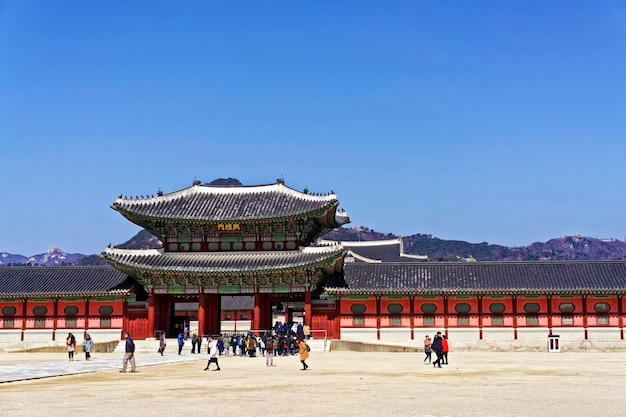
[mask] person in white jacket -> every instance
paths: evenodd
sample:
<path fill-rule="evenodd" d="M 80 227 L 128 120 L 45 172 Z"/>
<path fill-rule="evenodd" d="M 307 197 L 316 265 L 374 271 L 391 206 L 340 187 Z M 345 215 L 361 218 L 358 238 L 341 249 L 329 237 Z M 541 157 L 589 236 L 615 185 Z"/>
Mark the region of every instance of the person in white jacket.
<path fill-rule="evenodd" d="M 90 354 L 94 347 L 94 343 L 92 339 L 91 338 L 89 333 L 87 333 L 83 342 L 83 350 L 85 353 L 85 361 L 89 361 L 91 358 Z"/>
<path fill-rule="evenodd" d="M 217 367 L 218 368 L 213 370 L 216 371 L 220 371 L 221 369 L 218 362 L 218 355 L 217 342 L 213 337 L 209 337 L 208 341 L 208 345 L 210 357 L 206 367 L 204 369 L 205 371 L 209 370 L 209 367 L 211 363 L 215 363 Z"/>

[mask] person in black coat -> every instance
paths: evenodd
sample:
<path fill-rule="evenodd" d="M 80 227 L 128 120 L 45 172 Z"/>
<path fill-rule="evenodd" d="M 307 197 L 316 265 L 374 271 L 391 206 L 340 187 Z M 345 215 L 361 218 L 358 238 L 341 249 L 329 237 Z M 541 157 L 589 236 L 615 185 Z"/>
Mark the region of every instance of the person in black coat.
<path fill-rule="evenodd" d="M 434 367 L 438 366 L 439 368 L 443 367 L 441 366 L 442 354 L 442 333 L 438 331 L 432 342 L 431 348 L 435 353 L 438 359 L 434 361 L 433 364 Z"/>

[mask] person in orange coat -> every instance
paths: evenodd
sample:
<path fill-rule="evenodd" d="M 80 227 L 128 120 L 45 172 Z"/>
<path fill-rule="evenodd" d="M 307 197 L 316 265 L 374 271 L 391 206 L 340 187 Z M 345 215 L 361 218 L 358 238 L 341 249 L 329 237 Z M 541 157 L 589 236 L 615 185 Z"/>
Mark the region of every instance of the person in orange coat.
<path fill-rule="evenodd" d="M 448 353 L 449 349 L 448 342 L 446 335 L 443 335 L 442 338 L 442 351 L 441 349 L 442 354 L 441 363 L 447 365 L 448 363 Z"/>
<path fill-rule="evenodd" d="M 307 365 L 305 361 L 309 358 L 309 351 L 308 351 L 306 343 L 302 339 L 298 337 L 297 340 L 297 344 L 299 351 L 300 361 L 304 367 L 300 370 L 307 370 L 309 366 Z"/>

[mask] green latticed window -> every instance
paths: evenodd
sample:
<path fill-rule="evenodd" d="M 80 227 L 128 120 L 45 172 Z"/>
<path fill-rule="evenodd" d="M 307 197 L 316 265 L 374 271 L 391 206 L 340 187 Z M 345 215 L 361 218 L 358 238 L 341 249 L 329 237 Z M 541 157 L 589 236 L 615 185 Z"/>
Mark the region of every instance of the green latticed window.
<path fill-rule="evenodd" d="M 394 314 L 398 314 L 402 312 L 403 311 L 403 307 L 402 304 L 396 303 L 392 303 L 387 306 L 387 311 L 390 313 Z"/>
<path fill-rule="evenodd" d="M 469 313 L 471 310 L 471 308 L 470 304 L 466 303 L 459 303 L 455 305 L 455 310 L 457 313 L 464 314 Z"/>
<path fill-rule="evenodd" d="M 366 307 L 365 304 L 357 303 L 359 304 L 353 304 L 350 308 L 351 312 L 354 314 L 362 314 L 366 311 Z"/>
<path fill-rule="evenodd" d="M 77 306 L 66 306 L 64 309 L 64 314 L 67 316 L 75 316 L 78 314 L 79 310 Z"/>
<path fill-rule="evenodd" d="M 524 311 L 528 313 L 535 313 L 539 312 L 540 308 L 540 305 L 537 303 L 525 303 L 523 307 Z"/>
<path fill-rule="evenodd" d="M 425 303 L 421 305 L 421 311 L 425 314 L 434 314 L 437 310 L 437 305 L 433 303 Z"/>

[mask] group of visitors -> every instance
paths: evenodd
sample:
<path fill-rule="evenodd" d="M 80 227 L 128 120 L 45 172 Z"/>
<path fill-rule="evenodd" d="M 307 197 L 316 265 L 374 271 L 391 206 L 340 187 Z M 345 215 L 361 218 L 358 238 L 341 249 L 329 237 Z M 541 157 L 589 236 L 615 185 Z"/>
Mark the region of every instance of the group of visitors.
<path fill-rule="evenodd" d="M 265 357 L 266 361 L 266 366 L 270 367 L 274 366 L 274 356 L 298 355 L 302 366 L 302 370 L 307 370 L 310 366 L 305 362 L 309 357 L 309 347 L 305 340 L 310 337 L 310 328 L 305 325 L 293 323 L 292 327 L 277 321 L 273 332 L 268 331 L 263 336 L 255 335 L 252 331 L 245 334 L 234 333 L 230 335 L 211 336 L 207 338 L 207 352 L 210 356 L 207 365 L 203 370 L 209 370 L 211 364 L 215 363 L 216 367 L 215 371 L 221 371 L 217 357 L 230 353 L 224 346 L 230 345 L 234 356 Z M 135 344 L 129 333 L 125 331 L 125 352 L 122 363 L 122 367 L 119 372 L 125 373 L 130 362 L 131 368 L 130 372 L 136 372 L 135 354 Z M 71 333 L 67 337 L 66 344 L 69 360 L 73 361 L 76 344 L 76 337 Z M 190 353 L 201 353 L 202 337 L 193 331 L 191 338 L 192 349 Z M 83 344 L 83 350 L 86 355 L 86 360 L 90 360 L 90 353 L 94 347 L 94 343 L 89 334 L 86 334 Z M 163 356 L 167 344 L 165 332 L 161 332 L 159 339 L 159 346 L 158 353 Z M 177 335 L 178 353 L 180 356 L 185 343 L 185 333 L 181 332 Z"/>
<path fill-rule="evenodd" d="M 428 362 L 429 365 L 432 361 L 433 366 L 441 368 L 443 364 L 448 365 L 448 356 L 449 346 L 447 336 L 442 334 L 441 332 L 437 332 L 433 340 L 426 334 L 424 341 L 424 350 L 425 354 L 424 363 Z M 434 362 L 431 355 L 434 350 L 437 359 Z"/>
<path fill-rule="evenodd" d="M 69 361 L 74 361 L 74 357 L 76 352 L 76 347 L 77 343 L 76 338 L 70 331 L 66 339 L 65 345 L 65 349 L 68 354 Z M 83 341 L 82 345 L 82 349 L 85 354 L 85 360 L 89 361 L 91 358 L 91 352 L 94 347 L 94 343 L 89 333 L 87 333 Z"/>
<path fill-rule="evenodd" d="M 308 340 L 311 336 L 311 331 L 309 325 L 296 322 L 292 322 L 289 324 L 278 321 L 274 325 L 273 329 L 276 335 L 298 337 L 303 340 Z"/>

